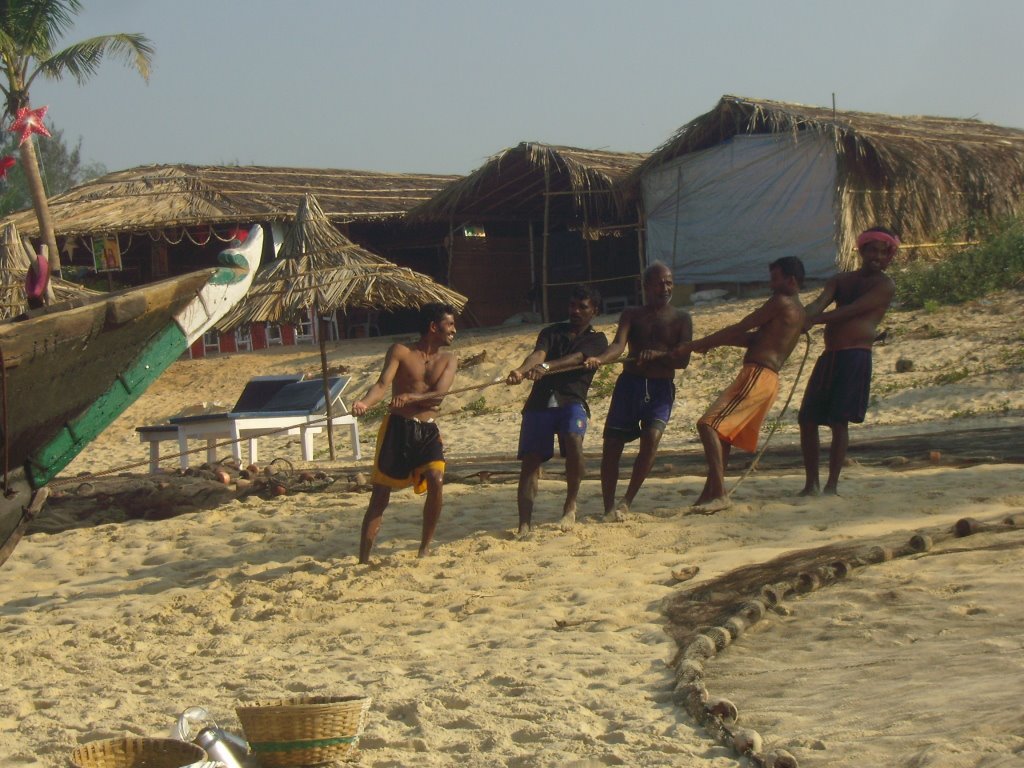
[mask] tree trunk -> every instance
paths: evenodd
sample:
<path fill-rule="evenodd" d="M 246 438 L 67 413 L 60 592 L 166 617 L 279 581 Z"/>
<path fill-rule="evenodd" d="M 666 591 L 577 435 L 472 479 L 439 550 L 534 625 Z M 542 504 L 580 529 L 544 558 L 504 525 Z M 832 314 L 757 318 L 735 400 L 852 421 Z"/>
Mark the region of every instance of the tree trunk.
<path fill-rule="evenodd" d="M 32 200 L 39 227 L 41 241 L 48 246 L 48 258 L 51 276 L 56 278 L 61 276 L 60 258 L 56 243 L 54 231 L 50 218 L 47 199 L 40 172 L 33 139 L 30 135 L 20 148 L 23 170 Z"/>

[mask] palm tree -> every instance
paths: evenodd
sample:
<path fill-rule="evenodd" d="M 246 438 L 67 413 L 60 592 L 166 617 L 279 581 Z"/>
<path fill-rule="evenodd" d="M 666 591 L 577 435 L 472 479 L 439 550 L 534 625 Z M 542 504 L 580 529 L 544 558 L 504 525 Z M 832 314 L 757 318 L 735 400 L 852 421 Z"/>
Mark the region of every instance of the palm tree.
<path fill-rule="evenodd" d="M 135 68 L 144 79 L 148 80 L 153 51 L 150 41 L 143 35 L 122 33 L 92 37 L 54 52 L 53 45 L 72 26 L 74 18 L 82 9 L 81 0 L 0 0 L 0 70 L 6 79 L 0 77 L 0 88 L 5 98 L 4 123 L 30 104 L 30 87 L 40 74 L 49 79 L 59 79 L 69 74 L 80 84 L 85 83 L 97 70 L 104 57 L 109 54 Z M 21 144 L 20 151 L 23 167 L 39 225 L 41 239 L 48 246 L 51 274 L 60 274 L 59 254 L 33 141 L 30 137 Z"/>

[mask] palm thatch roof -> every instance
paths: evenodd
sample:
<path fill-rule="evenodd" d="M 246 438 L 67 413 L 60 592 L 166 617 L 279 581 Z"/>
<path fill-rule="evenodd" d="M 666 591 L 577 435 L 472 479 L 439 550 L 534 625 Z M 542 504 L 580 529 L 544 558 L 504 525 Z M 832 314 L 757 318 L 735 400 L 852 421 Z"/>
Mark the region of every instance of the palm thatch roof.
<path fill-rule="evenodd" d="M 427 276 L 397 265 L 351 242 L 335 228 L 313 195 L 305 195 L 299 205 L 294 222 L 285 236 L 278 257 L 260 268 L 244 300 L 219 323 L 220 330 L 227 330 L 248 322 L 296 322 L 308 309 L 319 313 L 362 308 L 385 310 L 416 308 L 430 302 L 448 303 L 461 310 L 467 301 L 466 297 L 439 284 Z"/>
<path fill-rule="evenodd" d="M 647 156 L 640 153 L 624 153 L 525 142 L 496 154 L 469 175 L 448 185 L 429 200 L 410 210 L 408 218 L 414 221 L 453 221 L 457 222 L 499 220 L 543 220 L 546 194 L 550 200 L 550 215 L 553 219 L 578 221 L 594 225 L 617 222 L 618 212 L 612 192 L 614 183 L 626 177 Z"/>
<path fill-rule="evenodd" d="M 385 173 L 346 170 L 243 166 L 148 165 L 111 173 L 90 181 L 50 199 L 50 213 L 59 237 L 118 232 L 144 232 L 169 228 L 222 223 L 291 221 L 304 195 L 310 192 L 322 200 L 327 216 L 336 223 L 357 220 L 378 220 L 400 216 L 413 206 L 423 202 L 459 176 Z M 14 215 L 13 220 L 24 234 L 35 235 L 39 229 L 31 210 Z"/>
<path fill-rule="evenodd" d="M 17 316 L 28 310 L 25 283 L 30 261 L 30 254 L 18 233 L 17 227 L 9 223 L 4 225 L 0 237 L 0 320 L 9 319 Z M 51 277 L 50 281 L 55 300 L 59 302 L 84 296 L 99 294 L 82 286 L 56 278 Z"/>
<path fill-rule="evenodd" d="M 924 116 L 903 116 L 839 110 L 763 99 L 759 100 L 727 95 L 710 111 L 687 123 L 640 164 L 617 189 L 624 203 L 634 202 L 640 195 L 640 181 L 646 172 L 684 154 L 711 148 L 738 134 L 753 134 L 814 132 L 833 140 L 838 168 L 837 212 L 837 242 L 843 255 L 853 253 L 856 235 L 865 228 L 879 224 L 894 227 L 908 243 L 928 241 L 972 216 L 995 217 L 1021 212 L 1024 195 L 1024 131 L 966 119 Z"/>

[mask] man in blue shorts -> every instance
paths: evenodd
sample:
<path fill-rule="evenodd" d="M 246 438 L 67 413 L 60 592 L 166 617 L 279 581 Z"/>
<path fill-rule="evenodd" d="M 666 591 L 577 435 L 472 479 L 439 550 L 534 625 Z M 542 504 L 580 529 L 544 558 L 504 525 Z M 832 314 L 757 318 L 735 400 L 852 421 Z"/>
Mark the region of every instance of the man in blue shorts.
<path fill-rule="evenodd" d="M 895 295 L 895 284 L 884 271 L 891 263 L 900 245 L 899 238 L 888 229 L 877 227 L 865 231 L 858 237 L 857 244 L 861 259 L 861 269 L 842 273 L 828 280 L 821 294 L 806 308 L 808 329 L 813 324 L 825 324 L 825 350 L 816 363 L 811 375 L 798 416 L 806 480 L 801 496 L 836 495 L 839 476 L 846 457 L 849 439 L 848 423 L 863 423 L 870 393 L 872 345 L 878 333 L 878 325 Z M 819 489 L 819 426 L 827 425 L 832 431 L 828 477 L 824 489 Z M 824 311 L 834 301 L 836 309 Z"/>
<path fill-rule="evenodd" d="M 511 370 L 505 382 L 516 385 L 527 379 L 535 382 L 523 410 L 518 455 L 521 465 L 517 497 L 519 520 L 518 538 L 526 537 L 532 529 L 532 515 L 541 466 L 553 456 L 554 437 L 558 437 L 561 456 L 565 457 L 567 491 L 560 528 L 564 531 L 572 529 L 576 519 L 577 498 L 584 470 L 582 445 L 590 417 L 587 394 L 595 372 L 582 366 L 584 359 L 602 354 L 608 345 L 606 336 L 592 327 L 591 322 L 598 310 L 601 298 L 595 289 L 581 285 L 573 289 L 569 304 L 569 320 L 546 327 L 540 332 L 534 349 L 518 368 Z"/>
<path fill-rule="evenodd" d="M 621 314 L 615 338 L 604 353 L 587 359 L 584 364 L 591 369 L 615 361 L 628 347 L 629 357 L 616 383 L 604 429 L 601 471 L 601 480 L 605 520 L 619 521 L 624 518 L 652 467 L 658 445 L 670 418 L 675 397 L 674 372 L 689 365 L 689 352 L 677 360 L 669 356 L 670 350 L 692 340 L 692 322 L 688 313 L 671 305 L 674 282 L 671 270 L 662 262 L 654 262 L 643 273 L 645 304 L 640 307 L 628 307 Z M 621 457 L 625 444 L 638 438 L 640 442 L 626 493 L 617 506 L 615 500 Z"/>

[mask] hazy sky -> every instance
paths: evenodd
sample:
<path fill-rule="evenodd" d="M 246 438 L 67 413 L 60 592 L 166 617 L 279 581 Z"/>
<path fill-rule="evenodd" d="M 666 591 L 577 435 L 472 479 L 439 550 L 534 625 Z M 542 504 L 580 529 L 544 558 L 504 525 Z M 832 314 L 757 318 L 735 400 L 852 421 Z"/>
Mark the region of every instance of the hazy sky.
<path fill-rule="evenodd" d="M 49 116 L 71 141 L 81 137 L 84 158 L 116 170 L 149 163 L 250 164 L 465 174 L 502 149 L 525 140 L 622 151 L 651 151 L 727 94 L 828 106 L 835 92 L 839 109 L 976 118 L 1005 126 L 1024 127 L 1024 68 L 1019 37 L 1024 27 L 1024 3 L 1019 0 L 774 0 L 691 1 L 679 0 L 418 0 L 89 0 L 66 43 L 110 32 L 142 32 L 157 49 L 150 83 L 112 60 L 86 85 L 40 81 L 32 88 L 33 106 L 49 105 Z"/>

